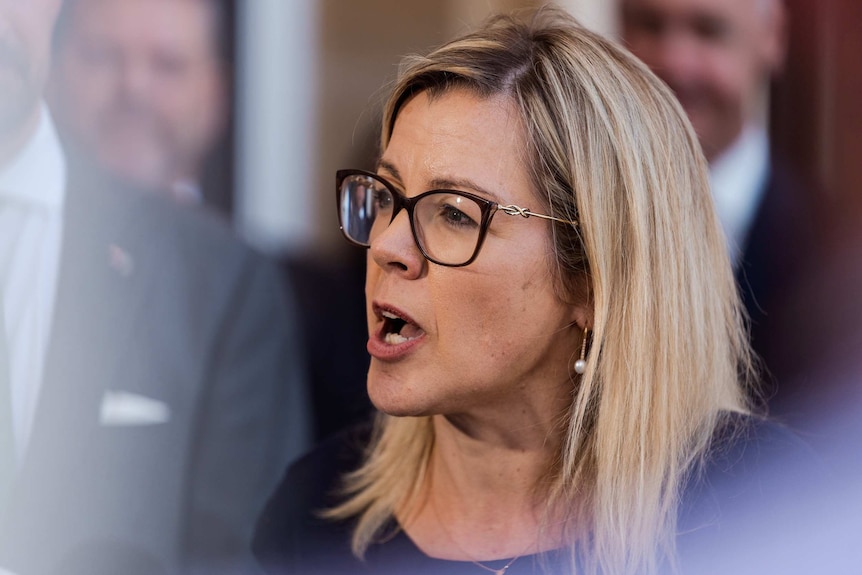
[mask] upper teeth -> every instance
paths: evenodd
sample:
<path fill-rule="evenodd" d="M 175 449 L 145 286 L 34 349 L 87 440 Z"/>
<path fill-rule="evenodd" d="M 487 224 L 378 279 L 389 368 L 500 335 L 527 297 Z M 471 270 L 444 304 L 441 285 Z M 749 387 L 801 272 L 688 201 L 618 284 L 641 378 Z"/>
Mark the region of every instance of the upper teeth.
<path fill-rule="evenodd" d="M 390 319 L 401 319 L 400 317 L 391 312 L 387 311 L 383 311 L 382 313 L 383 317 Z"/>

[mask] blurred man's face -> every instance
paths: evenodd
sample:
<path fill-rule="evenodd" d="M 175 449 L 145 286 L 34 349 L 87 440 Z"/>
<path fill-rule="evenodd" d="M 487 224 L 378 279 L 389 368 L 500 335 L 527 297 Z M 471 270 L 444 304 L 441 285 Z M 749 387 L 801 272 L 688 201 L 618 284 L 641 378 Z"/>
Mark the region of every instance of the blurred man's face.
<path fill-rule="evenodd" d="M 0 0 L 0 151 L 5 147 L 11 147 L 13 139 L 18 140 L 25 135 L 28 126 L 38 117 L 37 113 L 50 63 L 50 47 L 52 30 L 61 0 Z"/>
<path fill-rule="evenodd" d="M 113 173 L 147 186 L 165 186 L 177 179 L 197 179 L 203 158 L 219 137 L 225 118 L 226 81 L 218 58 L 214 13 L 206 0 L 80 0 L 71 15 L 64 38 L 57 50 L 50 102 L 63 132 L 79 150 Z"/>
<path fill-rule="evenodd" d="M 783 55 L 783 25 L 780 0 L 622 0 L 623 14 L 623 36 L 629 48 L 661 77 L 676 92 L 698 135 L 707 158 L 712 159 L 731 145 L 741 132 L 744 125 L 756 115 L 759 102 L 770 73 L 780 66 Z"/>

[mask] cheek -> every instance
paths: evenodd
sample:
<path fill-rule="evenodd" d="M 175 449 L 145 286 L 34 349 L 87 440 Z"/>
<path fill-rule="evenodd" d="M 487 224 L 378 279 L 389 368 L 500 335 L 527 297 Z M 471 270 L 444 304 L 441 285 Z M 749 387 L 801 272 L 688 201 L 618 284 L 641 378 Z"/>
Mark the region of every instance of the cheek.
<path fill-rule="evenodd" d="M 225 105 L 224 98 L 220 91 L 222 86 L 214 79 L 203 79 L 201 87 L 193 92 L 193 97 L 188 104 L 192 109 L 192 112 L 197 111 L 198 117 L 198 121 L 202 131 L 215 137 L 221 131 L 225 115 Z"/>
<path fill-rule="evenodd" d="M 660 40 L 653 36 L 635 31 L 628 34 L 627 39 L 628 49 L 651 68 L 656 69 L 661 63 L 661 47 Z"/>
<path fill-rule="evenodd" d="M 207 103 L 201 97 L 201 91 L 186 78 L 167 78 L 157 77 L 157 81 L 152 84 L 156 87 L 153 100 L 158 111 L 165 115 L 177 118 L 179 120 L 183 120 L 189 117 L 197 118 L 205 113 Z"/>
<path fill-rule="evenodd" d="M 754 77 L 754 72 L 741 54 L 727 48 L 716 49 L 704 67 L 708 73 L 706 77 L 714 96 L 730 106 L 734 105 L 744 97 L 748 86 Z"/>
<path fill-rule="evenodd" d="M 62 63 L 62 89 L 66 97 L 74 102 L 75 113 L 88 116 L 101 111 L 109 104 L 115 91 L 116 75 L 108 66 L 100 66 L 88 63 L 73 55 L 69 55 Z"/>
<path fill-rule="evenodd" d="M 538 277 L 517 278 L 524 270 L 513 270 L 509 273 L 500 269 L 492 276 L 477 276 L 468 281 L 446 283 L 442 279 L 435 298 L 438 303 L 438 328 L 442 337 L 452 339 L 440 342 L 458 355 L 471 355 L 475 361 L 496 360 L 506 356 L 537 328 L 532 315 L 534 309 L 543 307 L 547 297 L 547 286 L 541 286 Z"/>

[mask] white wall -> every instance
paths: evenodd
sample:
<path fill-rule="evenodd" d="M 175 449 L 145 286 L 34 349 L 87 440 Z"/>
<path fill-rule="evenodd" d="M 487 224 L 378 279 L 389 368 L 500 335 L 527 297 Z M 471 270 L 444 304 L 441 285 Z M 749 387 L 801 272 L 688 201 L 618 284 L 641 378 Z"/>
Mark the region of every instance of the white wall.
<path fill-rule="evenodd" d="M 611 37 L 615 37 L 618 30 L 616 13 L 616 9 L 618 0 L 556 0 L 557 4 L 563 7 L 580 20 L 583 25 L 604 35 Z"/>
<path fill-rule="evenodd" d="M 238 3 L 238 36 L 241 40 L 238 50 L 237 65 L 238 97 L 237 114 L 236 227 L 251 243 L 270 253 L 305 250 L 313 242 L 317 219 L 310 166 L 315 162 L 317 129 L 316 120 L 318 32 L 317 2 L 313 0 L 252 0 Z"/>

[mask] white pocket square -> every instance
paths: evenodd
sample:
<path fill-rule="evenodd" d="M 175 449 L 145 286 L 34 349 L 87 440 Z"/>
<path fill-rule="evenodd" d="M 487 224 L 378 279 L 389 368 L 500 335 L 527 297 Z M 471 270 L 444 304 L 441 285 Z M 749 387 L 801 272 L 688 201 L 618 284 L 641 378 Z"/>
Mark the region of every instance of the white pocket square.
<path fill-rule="evenodd" d="M 139 426 L 161 424 L 170 421 L 170 407 L 163 402 L 142 395 L 121 391 L 106 391 L 103 397 L 100 408 L 99 419 L 100 424 L 106 426 Z"/>

